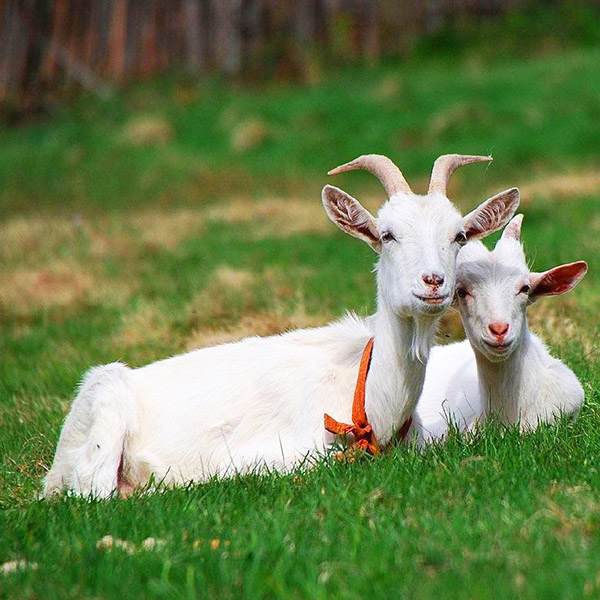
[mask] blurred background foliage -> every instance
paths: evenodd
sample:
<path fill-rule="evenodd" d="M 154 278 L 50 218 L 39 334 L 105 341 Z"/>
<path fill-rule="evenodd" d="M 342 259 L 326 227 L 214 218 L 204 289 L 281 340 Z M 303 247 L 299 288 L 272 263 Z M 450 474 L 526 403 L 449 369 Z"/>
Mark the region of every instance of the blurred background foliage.
<path fill-rule="evenodd" d="M 590 167 L 597 161 L 600 138 L 600 11 L 599 2 L 537 2 L 517 0 L 367 2 L 360 0 L 305 0 L 291 4 L 274 0 L 173 0 L 90 0 L 49 2 L 4 0 L 0 12 L 0 95 L 4 125 L 0 129 L 0 216 L 18 211 L 118 209 L 156 201 L 160 205 L 195 204 L 237 194 L 254 197 L 269 195 L 317 197 L 326 169 L 365 152 L 385 153 L 398 160 L 409 177 L 424 178 L 434 158 L 443 152 L 491 153 L 500 158 L 485 174 L 473 172 L 464 183 L 472 189 L 506 179 L 517 166 L 528 179 Z M 376 190 L 376 184 L 359 174 L 347 176 L 360 189 Z"/>
<path fill-rule="evenodd" d="M 333 67 L 361 62 L 376 65 L 384 58 L 446 53 L 450 58 L 471 51 L 488 60 L 508 53 L 522 56 L 599 42 L 599 7 L 596 1 L 468 0 L 301 0 L 295 2 L 274 0 L 4 0 L 0 5 L 0 104 L 4 117 L 9 119 L 51 108 L 83 88 L 105 98 L 117 84 L 135 79 L 148 78 L 171 71 L 196 76 L 214 73 L 250 82 L 291 81 L 311 84 L 320 81 Z"/>

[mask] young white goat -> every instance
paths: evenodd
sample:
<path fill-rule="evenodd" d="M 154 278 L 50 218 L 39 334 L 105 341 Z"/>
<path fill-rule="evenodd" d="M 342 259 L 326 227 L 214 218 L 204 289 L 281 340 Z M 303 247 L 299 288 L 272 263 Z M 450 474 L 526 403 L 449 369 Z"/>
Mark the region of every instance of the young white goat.
<path fill-rule="evenodd" d="M 573 289 L 586 273 L 588 267 L 584 261 L 561 265 L 543 273 L 530 273 L 520 241 L 522 215 L 518 215 L 508 225 L 493 251 L 489 252 L 481 242 L 468 243 L 459 253 L 457 261 L 457 305 L 467 337 L 463 342 L 433 348 L 427 368 L 425 383 L 413 417 L 413 425 L 406 439 L 411 440 L 416 434 L 420 446 L 446 435 L 450 422 L 463 432 L 490 413 L 494 413 L 506 424 L 520 423 L 522 430 L 534 429 L 540 422 L 552 423 L 560 414 L 576 413 L 584 400 L 584 392 L 574 373 L 558 359 L 553 358 L 540 338 L 529 331 L 526 316 L 526 307 L 542 296 L 563 294 Z"/>
<path fill-rule="evenodd" d="M 344 231 L 367 242 L 380 256 L 377 268 L 377 312 L 364 320 L 350 315 L 326 327 L 295 331 L 267 338 L 252 337 L 235 343 L 202 349 L 134 369 L 118 363 L 93 368 L 87 374 L 63 427 L 53 465 L 45 480 L 45 495 L 67 488 L 84 495 L 106 496 L 118 489 L 124 492 L 155 479 L 172 485 L 266 467 L 283 471 L 328 448 L 336 438 L 324 429 L 324 412 L 349 423 L 359 360 L 367 341 L 374 337 L 374 349 L 366 390 L 366 411 L 378 441 L 384 446 L 412 413 L 423 384 L 425 366 L 438 318 L 450 303 L 454 287 L 456 255 L 461 244 L 497 230 L 514 214 L 520 197 L 514 188 L 492 197 L 463 219 L 445 195 L 447 182 L 454 169 L 470 163 L 488 161 L 489 157 L 446 155 L 436 159 L 427 196 L 414 195 L 399 169 L 386 157 L 367 154 L 329 173 L 365 169 L 380 178 L 389 199 L 374 218 L 353 198 L 338 188 L 326 186 L 321 197 L 327 214 Z"/>

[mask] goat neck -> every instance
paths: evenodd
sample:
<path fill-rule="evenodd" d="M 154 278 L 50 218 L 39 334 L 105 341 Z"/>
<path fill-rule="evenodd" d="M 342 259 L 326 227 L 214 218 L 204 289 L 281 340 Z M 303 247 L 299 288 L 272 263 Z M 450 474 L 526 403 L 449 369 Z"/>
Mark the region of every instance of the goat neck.
<path fill-rule="evenodd" d="M 374 337 L 373 355 L 366 390 L 366 409 L 369 420 L 380 443 L 386 445 L 412 414 L 422 390 L 427 359 L 435 333 L 438 317 L 427 317 L 399 316 L 380 300 L 377 312 L 372 318 Z"/>
<path fill-rule="evenodd" d="M 539 350 L 534 343 L 526 323 L 525 323 L 516 348 L 506 360 L 498 362 L 492 362 L 475 347 L 473 347 L 476 359 L 481 394 L 487 411 L 498 415 L 503 422 L 513 424 L 519 422 L 527 400 L 536 394 L 535 386 L 538 380 L 532 375 L 541 371 L 544 367 L 544 362 Z"/>

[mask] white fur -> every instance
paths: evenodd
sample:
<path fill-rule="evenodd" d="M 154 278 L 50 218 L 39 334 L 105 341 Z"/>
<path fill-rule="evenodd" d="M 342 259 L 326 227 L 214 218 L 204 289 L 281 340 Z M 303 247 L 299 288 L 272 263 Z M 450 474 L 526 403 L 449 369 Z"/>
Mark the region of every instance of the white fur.
<path fill-rule="evenodd" d="M 584 392 L 574 373 L 558 359 L 553 358 L 540 338 L 529 331 L 525 311 L 530 301 L 528 294 L 520 291 L 534 279 L 528 268 L 520 241 L 504 235 L 491 253 L 479 242 L 471 242 L 460 251 L 457 262 L 457 288 L 464 288 L 468 294 L 465 298 L 457 298 L 458 307 L 468 340 L 450 345 L 433 348 L 428 365 L 423 392 L 418 402 L 408 440 L 416 436 L 420 446 L 446 436 L 451 422 L 458 430 L 466 431 L 491 412 L 498 415 L 502 422 L 509 424 L 519 423 L 523 430 L 534 429 L 540 422 L 551 423 L 561 414 L 576 413 L 584 400 Z M 494 342 L 487 325 L 496 322 L 507 323 L 509 327 L 505 340 L 509 348 L 498 351 L 485 342 Z"/>
<path fill-rule="evenodd" d="M 385 446 L 413 411 L 422 388 L 426 361 L 434 335 L 436 321 L 450 303 L 458 244 L 455 239 L 462 226 L 461 216 L 447 198 L 438 193 L 429 197 L 397 194 L 384 204 L 376 221 L 354 199 L 345 207 L 348 195 L 327 185 L 323 199 L 329 214 L 347 231 L 369 242 L 382 253 L 377 266 L 377 313 L 365 319 L 350 316 L 322 328 L 302 330 L 265 338 L 252 337 L 236 343 L 201 349 L 135 369 L 116 364 L 93 368 L 88 374 L 64 424 L 53 465 L 45 480 L 45 495 L 67 488 L 79 493 L 106 496 L 115 491 L 146 485 L 152 478 L 172 485 L 263 468 L 290 469 L 328 449 L 336 439 L 324 429 L 323 419 L 326 412 L 339 421 L 350 423 L 353 393 L 361 354 L 370 336 L 375 338 L 371 368 L 366 387 L 366 411 L 379 442 Z M 422 279 L 425 268 L 443 274 L 446 282 L 436 291 L 447 298 L 436 306 L 418 297 L 428 293 Z M 378 243 L 383 228 L 394 232 L 397 240 Z M 516 207 L 512 191 L 504 221 Z M 486 224 L 489 232 L 504 224 L 495 220 Z"/>

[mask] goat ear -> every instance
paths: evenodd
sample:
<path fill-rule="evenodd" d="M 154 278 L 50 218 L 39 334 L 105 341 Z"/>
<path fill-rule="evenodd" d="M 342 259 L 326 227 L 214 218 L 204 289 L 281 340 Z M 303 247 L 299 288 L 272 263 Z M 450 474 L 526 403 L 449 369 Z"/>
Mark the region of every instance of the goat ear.
<path fill-rule="evenodd" d="M 491 197 L 470 213 L 463 218 L 463 228 L 466 234 L 468 240 L 483 238 L 504 226 L 507 222 L 514 214 L 518 207 L 520 200 L 519 190 L 516 188 L 511 188 Z"/>
<path fill-rule="evenodd" d="M 530 278 L 531 290 L 529 294 L 530 301 L 534 301 L 540 297 L 544 296 L 557 295 L 563 294 L 573 289 L 585 275 L 588 269 L 587 263 L 583 261 L 571 263 L 555 267 L 543 273 L 530 273 Z"/>
<path fill-rule="evenodd" d="M 512 218 L 512 219 L 505 228 L 502 234 L 501 239 L 513 239 L 520 242 L 521 238 L 521 233 L 522 223 L 524 216 L 523 214 L 519 214 Z"/>
<path fill-rule="evenodd" d="M 368 243 L 376 252 L 380 252 L 381 248 L 381 243 L 377 225 L 373 216 L 355 199 L 345 192 L 338 188 L 327 184 L 323 189 L 322 194 L 322 199 L 323 205 L 327 214 L 332 221 L 337 224 L 339 228 L 353 236 L 358 238 Z"/>

